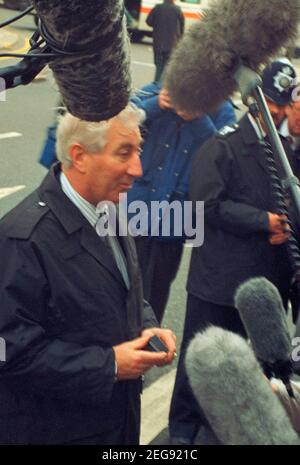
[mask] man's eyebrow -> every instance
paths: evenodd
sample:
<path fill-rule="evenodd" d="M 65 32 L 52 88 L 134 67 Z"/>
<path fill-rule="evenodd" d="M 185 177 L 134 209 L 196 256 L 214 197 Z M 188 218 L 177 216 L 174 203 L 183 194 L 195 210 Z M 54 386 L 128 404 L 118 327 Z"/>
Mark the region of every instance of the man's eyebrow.
<path fill-rule="evenodd" d="M 129 149 L 133 147 L 134 146 L 130 143 L 121 143 L 117 148 L 117 150 L 125 149 Z"/>
<path fill-rule="evenodd" d="M 117 150 L 124 149 L 129 149 L 136 146 L 134 145 L 136 144 L 128 143 L 122 143 L 118 146 Z M 137 145 L 141 145 L 143 143 L 143 139 L 140 139 L 139 144 Z"/>

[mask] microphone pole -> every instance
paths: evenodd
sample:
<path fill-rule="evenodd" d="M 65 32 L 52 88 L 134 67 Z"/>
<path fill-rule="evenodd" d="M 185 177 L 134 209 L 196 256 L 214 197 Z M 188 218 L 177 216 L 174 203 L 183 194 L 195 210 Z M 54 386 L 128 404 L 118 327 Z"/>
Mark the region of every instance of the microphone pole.
<path fill-rule="evenodd" d="M 289 216 L 285 200 L 285 191 L 287 191 L 292 201 L 295 210 L 297 223 L 300 225 L 300 182 L 293 172 L 272 117 L 262 90 L 262 79 L 257 73 L 244 65 L 240 65 L 235 74 L 235 78 L 240 90 L 244 104 L 249 107 L 250 112 L 255 118 L 261 133 L 260 143 L 266 155 L 276 205 L 278 209 L 278 214 Z M 291 235 L 287 243 L 287 247 L 294 273 L 294 281 L 300 294 L 300 248 L 290 220 L 288 223 L 291 228 Z M 280 179 L 274 158 L 279 162 L 283 174 L 284 180 Z M 294 323 L 297 320 L 299 309 L 294 312 Z M 264 128 L 268 136 L 269 142 L 265 141 L 264 136 Z M 259 117 L 259 113 L 264 125 L 263 129 Z"/>
<path fill-rule="evenodd" d="M 300 183 L 297 177 L 294 175 L 289 162 L 277 130 L 267 104 L 261 86 L 256 86 L 253 91 L 253 96 L 256 101 L 263 119 L 270 142 L 272 146 L 273 153 L 277 154 L 285 177 L 284 181 L 284 186 L 288 191 L 294 204 L 297 214 L 297 219 L 300 225 Z"/>

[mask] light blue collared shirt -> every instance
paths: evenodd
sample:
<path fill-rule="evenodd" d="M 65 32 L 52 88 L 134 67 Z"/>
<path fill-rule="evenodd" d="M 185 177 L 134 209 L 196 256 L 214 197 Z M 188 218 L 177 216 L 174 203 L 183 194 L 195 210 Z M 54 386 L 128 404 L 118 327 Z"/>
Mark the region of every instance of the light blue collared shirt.
<path fill-rule="evenodd" d="M 60 177 L 61 186 L 63 191 L 66 195 L 72 202 L 80 211 L 93 227 L 95 228 L 97 222 L 99 217 L 96 210 L 96 207 L 83 198 L 72 186 L 67 178 L 63 172 L 61 172 Z"/>
<path fill-rule="evenodd" d="M 93 205 L 83 198 L 72 186 L 67 178 L 62 171 L 60 175 L 60 180 L 62 189 L 65 194 L 80 211 L 82 214 L 96 231 L 97 232 L 96 226 L 99 219 L 99 213 L 94 205 Z M 130 283 L 127 268 L 126 259 L 117 238 L 109 234 L 107 237 L 109 246 L 110 246 L 117 265 L 120 272 L 128 289 L 130 288 Z"/>

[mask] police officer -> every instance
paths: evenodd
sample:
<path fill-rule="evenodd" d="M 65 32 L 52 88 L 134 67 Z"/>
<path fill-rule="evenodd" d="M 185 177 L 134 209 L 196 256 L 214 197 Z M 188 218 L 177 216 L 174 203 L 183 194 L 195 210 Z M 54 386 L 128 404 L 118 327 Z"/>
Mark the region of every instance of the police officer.
<path fill-rule="evenodd" d="M 286 58 L 281 58 L 273 62 L 264 69 L 262 76 L 263 84 L 262 89 L 268 104 L 269 109 L 273 118 L 276 127 L 279 128 L 286 117 L 287 106 L 292 102 L 292 92 L 295 85 L 296 75 L 296 71 L 291 62 Z"/>
<path fill-rule="evenodd" d="M 178 368 L 171 406 L 169 423 L 170 435 L 173 444 L 189 444 L 193 443 L 201 425 L 206 424 L 206 420 L 193 395 L 188 383 L 184 367 L 185 351 L 190 340 L 197 332 L 203 330 L 209 325 L 216 325 L 245 336 L 245 331 L 237 310 L 234 307 L 234 294 L 238 286 L 251 277 L 264 276 L 276 284 L 286 304 L 292 275 L 285 244 L 290 235 L 284 216 L 277 214 L 264 150 L 259 141 L 261 135 L 253 117 L 248 112 L 236 126 L 224 128 L 202 146 L 194 162 L 190 183 L 190 195 L 193 201 L 205 201 L 205 238 L 203 246 L 193 249 L 187 284 L 188 298 L 184 332 Z M 268 101 L 276 106 L 279 101 L 274 97 L 283 97 L 279 104 L 287 103 L 292 95 L 278 85 Z M 270 82 L 278 83 L 276 75 L 285 74 L 276 65 L 273 77 L 269 74 Z M 280 113 L 273 111 L 273 115 L 280 121 Z"/>

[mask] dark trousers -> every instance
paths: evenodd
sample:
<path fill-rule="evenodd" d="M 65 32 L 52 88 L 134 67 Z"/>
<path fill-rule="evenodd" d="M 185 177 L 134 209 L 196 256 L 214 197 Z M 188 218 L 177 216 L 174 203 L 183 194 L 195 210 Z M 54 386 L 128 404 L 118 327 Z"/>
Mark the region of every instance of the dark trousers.
<path fill-rule="evenodd" d="M 188 382 L 184 364 L 185 355 L 188 344 L 197 332 L 205 330 L 210 325 L 221 327 L 246 337 L 246 333 L 237 310 L 232 307 L 222 306 L 206 302 L 188 293 L 187 309 L 185 321 L 183 337 L 174 388 L 172 398 L 169 419 L 169 429 L 171 437 L 181 437 L 190 439 L 193 442 L 199 430 L 202 425 L 209 426 L 205 416 L 192 392 Z"/>
<path fill-rule="evenodd" d="M 80 438 L 76 440 L 65 443 L 62 445 L 118 445 L 122 444 L 123 445 L 128 443 L 124 443 L 122 436 L 124 436 L 123 431 L 124 427 L 120 427 L 113 430 L 109 432 L 101 433 L 98 435 L 89 436 L 84 438 Z M 134 445 L 138 445 L 138 437 L 135 442 L 127 444 Z"/>
<path fill-rule="evenodd" d="M 156 72 L 154 80 L 156 82 L 161 82 L 161 80 L 162 74 L 172 52 L 168 51 L 162 51 L 154 50 L 154 61 L 156 68 Z"/>
<path fill-rule="evenodd" d="M 163 241 L 155 240 L 150 237 L 137 237 L 135 241 L 138 255 L 139 262 L 142 274 L 144 294 L 144 298 L 149 302 L 153 309 L 159 323 L 161 323 L 168 300 L 172 282 L 175 278 L 179 268 L 183 250 L 183 243 L 176 241 Z"/>

